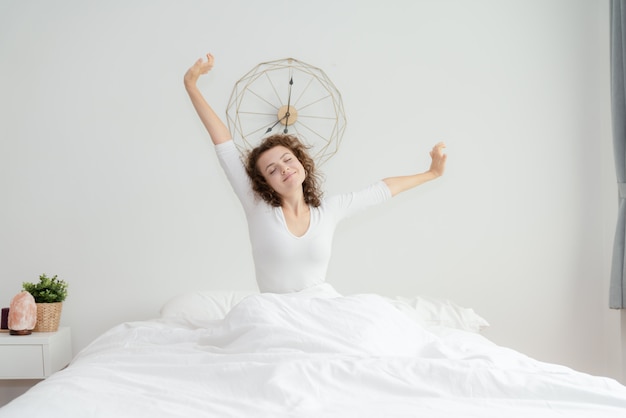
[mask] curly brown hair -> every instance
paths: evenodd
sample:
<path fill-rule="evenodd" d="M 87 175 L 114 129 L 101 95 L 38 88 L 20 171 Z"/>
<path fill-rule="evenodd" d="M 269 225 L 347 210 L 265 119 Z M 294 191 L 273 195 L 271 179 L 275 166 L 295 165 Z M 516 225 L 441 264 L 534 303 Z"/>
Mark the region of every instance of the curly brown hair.
<path fill-rule="evenodd" d="M 266 181 L 264 177 L 257 167 L 257 163 L 260 156 L 266 151 L 277 146 L 282 146 L 290 150 L 300 162 L 304 168 L 306 173 L 305 179 L 303 183 L 303 190 L 305 202 L 309 205 L 315 207 L 320 207 L 322 194 L 320 187 L 321 180 L 315 168 L 315 163 L 312 157 L 307 152 L 308 147 L 304 144 L 294 135 L 282 134 L 275 134 L 264 139 L 259 145 L 248 152 L 246 156 L 245 167 L 252 184 L 252 188 L 256 195 L 272 206 L 277 207 L 281 206 L 282 202 L 280 195 L 273 190 Z"/>

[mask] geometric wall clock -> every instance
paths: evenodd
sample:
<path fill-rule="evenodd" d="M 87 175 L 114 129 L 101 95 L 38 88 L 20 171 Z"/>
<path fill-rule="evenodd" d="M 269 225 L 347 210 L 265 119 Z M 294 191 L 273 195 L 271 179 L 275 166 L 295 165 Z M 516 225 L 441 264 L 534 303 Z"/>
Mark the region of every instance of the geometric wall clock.
<path fill-rule="evenodd" d="M 256 146 L 264 137 L 278 133 L 294 134 L 304 143 L 310 147 L 309 153 L 320 166 L 337 152 L 346 126 L 346 119 L 341 95 L 333 83 L 321 69 L 292 58 L 260 63 L 238 80 L 233 89 L 227 108 L 227 122 L 235 143 L 240 150 L 248 150 Z"/>

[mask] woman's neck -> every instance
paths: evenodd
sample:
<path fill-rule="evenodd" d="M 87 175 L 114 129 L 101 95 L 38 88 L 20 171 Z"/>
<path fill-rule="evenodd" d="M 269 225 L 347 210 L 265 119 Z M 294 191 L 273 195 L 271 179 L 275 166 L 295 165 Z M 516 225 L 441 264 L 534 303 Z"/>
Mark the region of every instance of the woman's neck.
<path fill-rule="evenodd" d="M 308 231 L 310 224 L 310 209 L 302 197 L 301 199 L 291 201 L 283 199 L 282 205 L 281 207 L 284 219 L 288 229 L 292 234 L 298 237 L 302 237 Z"/>
<path fill-rule="evenodd" d="M 310 207 L 306 203 L 302 195 L 298 196 L 300 197 L 295 197 L 291 199 L 283 198 L 281 206 L 284 212 L 288 212 L 296 216 L 304 213 L 308 213 Z"/>

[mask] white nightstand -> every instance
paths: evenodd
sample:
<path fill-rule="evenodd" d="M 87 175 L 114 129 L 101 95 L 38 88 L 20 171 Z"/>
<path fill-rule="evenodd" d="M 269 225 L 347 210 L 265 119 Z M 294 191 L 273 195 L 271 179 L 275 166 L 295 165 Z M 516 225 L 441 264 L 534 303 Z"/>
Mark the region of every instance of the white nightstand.
<path fill-rule="evenodd" d="M 35 333 L 25 336 L 15 336 L 5 332 L 0 333 L 0 379 L 44 379 L 67 365 L 72 360 L 71 333 L 69 327 L 62 327 L 56 332 L 47 332 Z"/>

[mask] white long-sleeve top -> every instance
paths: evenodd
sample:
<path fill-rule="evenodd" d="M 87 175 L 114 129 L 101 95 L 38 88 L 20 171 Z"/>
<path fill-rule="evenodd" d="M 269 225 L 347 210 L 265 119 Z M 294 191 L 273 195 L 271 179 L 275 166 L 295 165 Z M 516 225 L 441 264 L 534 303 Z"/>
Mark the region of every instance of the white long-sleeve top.
<path fill-rule="evenodd" d="M 247 219 L 257 282 L 260 292 L 283 293 L 299 291 L 325 282 L 328 266 L 330 261 L 333 237 L 337 224 L 342 220 L 360 210 L 388 200 L 391 196 L 391 192 L 382 180 L 358 192 L 342 194 L 323 199 L 320 207 L 310 207 L 310 224 L 306 233 L 298 238 L 289 231 L 281 207 L 273 207 L 255 195 L 238 150 L 233 140 L 215 146 L 217 155 L 230 183 L 243 206 Z"/>

